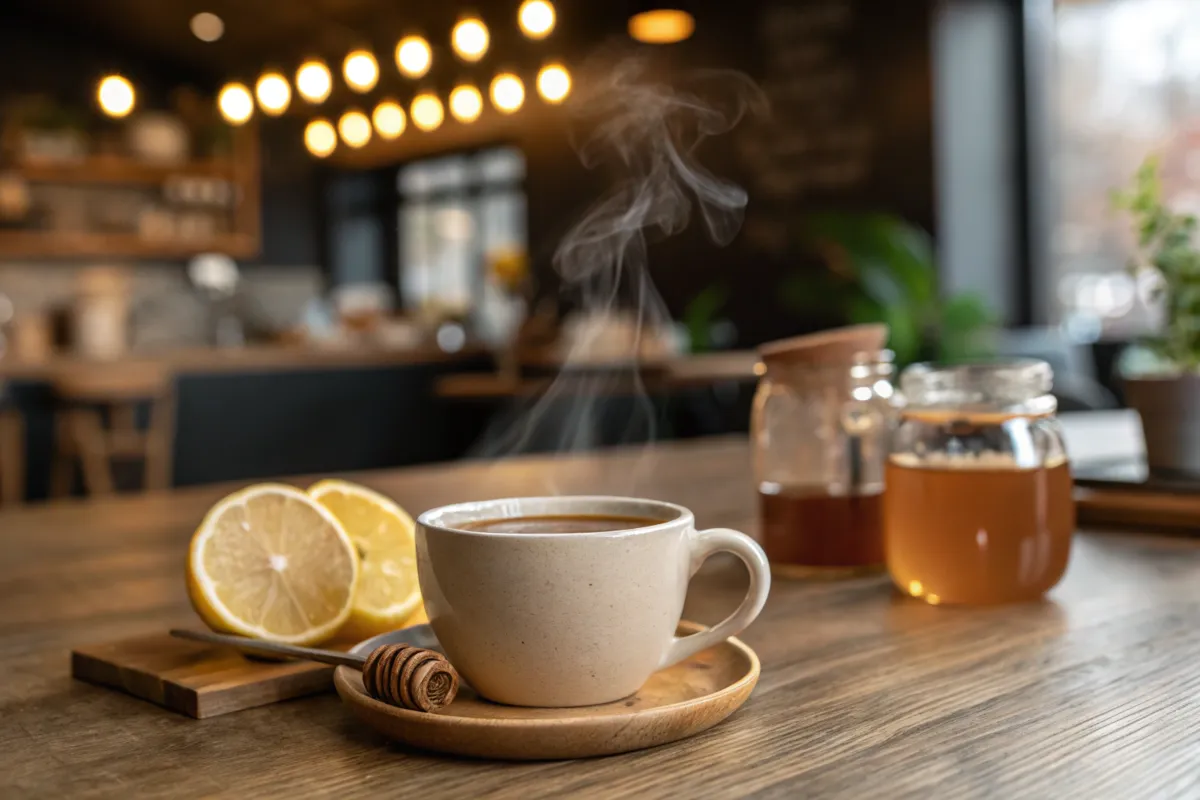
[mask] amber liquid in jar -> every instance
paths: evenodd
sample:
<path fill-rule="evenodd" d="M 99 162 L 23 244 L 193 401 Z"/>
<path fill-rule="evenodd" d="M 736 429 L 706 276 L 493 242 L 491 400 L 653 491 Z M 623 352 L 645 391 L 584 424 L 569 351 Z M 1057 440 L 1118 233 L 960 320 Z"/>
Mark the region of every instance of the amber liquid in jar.
<path fill-rule="evenodd" d="M 884 526 L 888 568 L 897 587 L 932 604 L 989 604 L 1038 599 L 1057 584 L 1066 569 L 1075 522 L 1071 475 L 1067 462 L 1023 469 L 997 458 L 997 462 L 958 467 L 909 465 L 892 459 L 886 466 L 886 496 L 884 502 Z"/>
<path fill-rule="evenodd" d="M 772 487 L 770 492 L 760 489 L 761 543 L 774 573 L 786 577 L 821 577 L 832 578 L 881 570 L 884 563 L 881 493 L 840 495 L 831 494 L 819 487 Z"/>

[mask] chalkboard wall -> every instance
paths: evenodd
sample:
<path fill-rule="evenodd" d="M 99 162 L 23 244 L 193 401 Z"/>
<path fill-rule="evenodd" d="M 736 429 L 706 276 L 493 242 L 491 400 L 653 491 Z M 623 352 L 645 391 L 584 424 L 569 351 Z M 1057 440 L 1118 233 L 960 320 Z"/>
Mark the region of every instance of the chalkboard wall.
<path fill-rule="evenodd" d="M 655 53 L 663 75 L 692 76 L 697 69 L 732 68 L 748 74 L 761 89 L 770 105 L 767 115 L 746 119 L 734 132 L 708 140 L 696 154 L 706 168 L 743 186 L 750 196 L 742 231 L 728 247 L 716 248 L 695 221 L 682 235 L 650 245 L 649 255 L 654 281 L 677 318 L 696 294 L 710 286 L 722 286 L 728 297 L 724 313 L 735 322 L 743 346 L 841 321 L 835 318 L 799 317 L 778 303 L 779 285 L 790 270 L 817 267 L 800 234 L 805 215 L 814 211 L 882 211 L 894 213 L 935 234 L 933 98 L 931 84 L 931 7 L 925 0 L 889 3 L 866 0 L 752 0 L 748 2 L 709 4 L 698 10 L 696 34 L 690 41 Z M 548 273 L 548 255 L 566 228 L 603 188 L 603 177 L 584 171 L 560 131 L 532 131 L 523 143 L 529 159 L 530 231 L 539 267 Z"/>

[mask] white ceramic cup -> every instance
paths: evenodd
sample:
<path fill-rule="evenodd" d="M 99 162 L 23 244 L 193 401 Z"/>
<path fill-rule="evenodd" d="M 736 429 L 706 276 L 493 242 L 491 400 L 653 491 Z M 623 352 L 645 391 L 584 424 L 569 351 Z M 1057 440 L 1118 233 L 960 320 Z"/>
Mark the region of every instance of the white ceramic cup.
<path fill-rule="evenodd" d="M 420 583 L 431 625 L 451 662 L 478 693 L 493 701 L 517 706 L 568 707 L 610 702 L 634 694 L 653 673 L 742 631 L 760 613 L 769 592 L 770 572 L 763 550 L 745 534 L 728 529 L 696 530 L 692 511 L 677 505 L 644 499 L 592 496 L 564 496 L 471 502 L 430 510 L 418 518 L 416 545 Z M 718 552 L 730 552 L 742 559 L 750 574 L 749 591 L 737 610 L 711 630 L 684 637 L 675 636 L 690 579 L 707 557 Z M 659 524 L 621 531 L 578 533 L 499 533 L 463 530 L 461 526 L 484 520 L 559 515 L 610 515 L 664 520 Z"/>

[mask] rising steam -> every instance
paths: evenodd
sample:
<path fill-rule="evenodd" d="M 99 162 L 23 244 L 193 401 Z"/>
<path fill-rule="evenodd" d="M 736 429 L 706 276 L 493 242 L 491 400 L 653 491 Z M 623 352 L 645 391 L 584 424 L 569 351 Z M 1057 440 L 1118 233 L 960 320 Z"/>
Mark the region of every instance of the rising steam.
<path fill-rule="evenodd" d="M 600 427 L 624 426 L 618 442 L 652 441 L 657 429 L 655 409 L 645 390 L 640 362 L 651 340 L 669 331 L 671 319 L 650 278 L 647 260 L 647 235 L 660 239 L 683 231 L 696 209 L 713 241 L 724 246 L 737 234 L 748 197 L 743 189 L 708 172 L 695 159 L 694 151 L 705 138 L 731 130 L 747 112 L 762 109 L 762 96 L 746 75 L 725 71 L 696 72 L 674 86 L 652 80 L 645 60 L 625 57 L 614 64 L 611 59 L 596 60 L 579 83 L 581 91 L 572 102 L 583 137 L 576 137 L 576 148 L 585 167 L 610 169 L 615 176 L 612 188 L 568 231 L 556 251 L 553 264 L 562 278 L 563 294 L 578 300 L 581 317 L 629 332 L 620 369 L 612 369 L 612 346 L 600 341 L 602 326 L 594 323 L 575 330 L 563 369 L 549 389 L 531 405 L 499 424 L 500 432 L 487 435 L 477 455 L 496 457 L 536 451 L 568 452 L 595 447 Z M 658 264 L 659 269 L 681 268 L 685 265 Z"/>

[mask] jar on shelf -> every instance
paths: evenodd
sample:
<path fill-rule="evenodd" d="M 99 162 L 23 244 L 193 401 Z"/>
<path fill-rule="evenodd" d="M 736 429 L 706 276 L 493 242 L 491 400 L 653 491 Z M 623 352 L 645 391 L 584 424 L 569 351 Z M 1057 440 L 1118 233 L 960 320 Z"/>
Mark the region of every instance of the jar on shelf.
<path fill-rule="evenodd" d="M 1075 520 L 1071 475 L 1052 393 L 1052 369 L 1044 361 L 1019 360 L 1000 363 L 951 366 L 914 365 L 903 372 L 899 384 L 906 401 L 894 433 L 886 470 L 887 489 L 883 514 L 888 571 L 899 590 L 932 604 L 988 604 L 1036 600 L 1058 584 L 1068 563 Z"/>
<path fill-rule="evenodd" d="M 892 417 L 891 352 L 880 349 L 888 332 L 880 326 L 874 335 L 863 338 L 861 328 L 843 329 L 851 341 L 837 348 L 807 347 L 812 338 L 804 337 L 760 350 L 765 370 L 754 401 L 752 417 L 754 472 L 760 503 L 759 539 L 776 575 L 783 577 L 839 578 L 883 570 L 882 496 Z M 871 349 L 847 351 L 862 344 L 874 345 Z"/>

